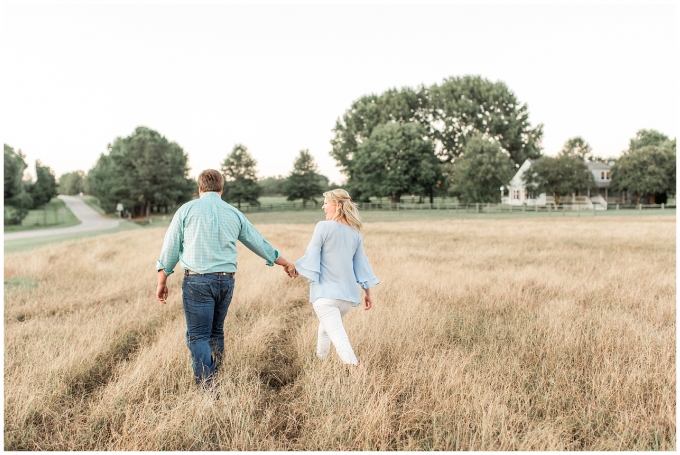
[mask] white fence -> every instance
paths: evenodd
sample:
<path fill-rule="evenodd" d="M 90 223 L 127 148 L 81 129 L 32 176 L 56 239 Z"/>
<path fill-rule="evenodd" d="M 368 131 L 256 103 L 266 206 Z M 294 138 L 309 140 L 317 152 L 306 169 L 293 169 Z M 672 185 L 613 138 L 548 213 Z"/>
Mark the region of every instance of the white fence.
<path fill-rule="evenodd" d="M 471 213 L 524 213 L 528 212 L 541 213 L 560 213 L 567 212 L 594 213 L 603 209 L 588 208 L 584 205 L 576 203 L 567 203 L 555 205 L 550 203 L 545 206 L 529 205 L 516 206 L 497 203 L 484 203 L 464 204 L 456 202 L 412 203 L 387 203 L 358 203 L 359 209 L 363 211 L 427 211 L 432 210 Z M 321 210 L 321 204 L 308 203 L 305 207 L 300 203 L 284 203 L 280 204 L 242 205 L 240 210 L 244 213 L 293 211 L 312 210 Z M 607 211 L 618 210 L 663 210 L 667 208 L 675 208 L 675 206 L 667 206 L 663 204 L 642 204 L 638 206 L 609 203 L 603 210 Z"/>

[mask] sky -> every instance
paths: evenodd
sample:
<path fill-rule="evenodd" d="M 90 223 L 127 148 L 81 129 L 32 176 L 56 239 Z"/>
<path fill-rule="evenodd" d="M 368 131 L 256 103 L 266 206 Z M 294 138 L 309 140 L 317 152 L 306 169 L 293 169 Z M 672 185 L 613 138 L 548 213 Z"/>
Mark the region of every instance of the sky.
<path fill-rule="evenodd" d="M 603 5 L 538 3 L 519 5 L 509 3 L 367 4 L 226 4 L 186 5 L 157 2 L 153 4 L 33 4 L 4 2 L 0 7 L 0 139 L 25 153 L 32 174 L 36 158 L 52 168 L 57 176 L 76 170 L 88 171 L 115 138 L 129 136 L 137 126 L 150 127 L 180 145 L 189 156 L 190 176 L 195 177 L 205 168 L 217 168 L 237 143 L 245 144 L 258 163 L 258 176 L 288 175 L 300 150 L 307 148 L 317 161 L 320 172 L 339 184 L 345 179 L 329 154 L 333 127 L 355 100 L 367 94 L 380 94 L 389 89 L 441 83 L 447 77 L 474 75 L 505 83 L 521 103 L 527 103 L 531 125 L 544 124 L 543 151 L 554 156 L 569 137 L 583 136 L 598 157 L 618 157 L 639 129 L 655 129 L 671 137 L 677 137 L 679 32 L 678 7 L 674 2 L 654 5 L 609 2 Z"/>

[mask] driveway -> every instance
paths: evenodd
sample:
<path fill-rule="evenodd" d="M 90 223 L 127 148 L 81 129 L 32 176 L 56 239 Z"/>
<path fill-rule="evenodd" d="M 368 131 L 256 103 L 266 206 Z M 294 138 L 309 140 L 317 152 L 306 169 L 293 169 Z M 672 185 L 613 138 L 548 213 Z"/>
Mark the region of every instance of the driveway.
<path fill-rule="evenodd" d="M 54 228 L 38 230 L 18 232 L 4 234 L 4 241 L 35 238 L 49 236 L 72 234 L 113 229 L 119 226 L 120 221 L 103 217 L 89 206 L 79 197 L 62 195 L 57 196 L 64 201 L 66 205 L 81 222 L 79 225 L 60 228 Z"/>

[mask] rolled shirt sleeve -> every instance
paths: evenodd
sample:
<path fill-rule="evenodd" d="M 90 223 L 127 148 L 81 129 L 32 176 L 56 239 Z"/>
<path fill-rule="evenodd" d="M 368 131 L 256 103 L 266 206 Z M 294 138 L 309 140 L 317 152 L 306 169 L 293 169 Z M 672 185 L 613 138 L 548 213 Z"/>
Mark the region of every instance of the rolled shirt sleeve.
<path fill-rule="evenodd" d="M 278 250 L 271 245 L 254 227 L 248 220 L 246 217 L 239 212 L 239 218 L 241 222 L 241 228 L 238 239 L 240 241 L 250 250 L 265 260 L 267 266 L 273 266 L 275 261 L 279 258 L 280 254 Z"/>
<path fill-rule="evenodd" d="M 180 253 L 182 250 L 182 237 L 183 239 L 182 224 L 180 209 L 175 214 L 165 235 L 161 253 L 159 258 L 157 261 L 156 270 L 164 270 L 165 274 L 168 275 L 174 273 L 174 269 L 180 259 Z"/>
<path fill-rule="evenodd" d="M 353 258 L 353 265 L 356 282 L 360 285 L 361 288 L 365 290 L 379 284 L 379 282 L 372 269 L 363 249 L 363 241 L 360 239 L 358 246 Z"/>

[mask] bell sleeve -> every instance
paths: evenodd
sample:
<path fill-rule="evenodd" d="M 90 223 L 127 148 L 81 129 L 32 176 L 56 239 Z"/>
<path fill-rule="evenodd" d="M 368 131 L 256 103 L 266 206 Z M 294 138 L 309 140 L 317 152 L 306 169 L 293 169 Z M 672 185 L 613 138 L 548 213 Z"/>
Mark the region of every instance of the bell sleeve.
<path fill-rule="evenodd" d="M 315 228 L 313 235 L 304 255 L 297 261 L 294 264 L 299 274 L 305 276 L 312 283 L 319 283 L 320 277 L 321 250 L 323 245 L 323 225 L 319 222 Z"/>
<path fill-rule="evenodd" d="M 360 237 L 360 240 L 353 258 L 353 265 L 356 282 L 365 290 L 366 290 L 380 283 L 374 273 L 364 252 L 362 239 Z"/>

